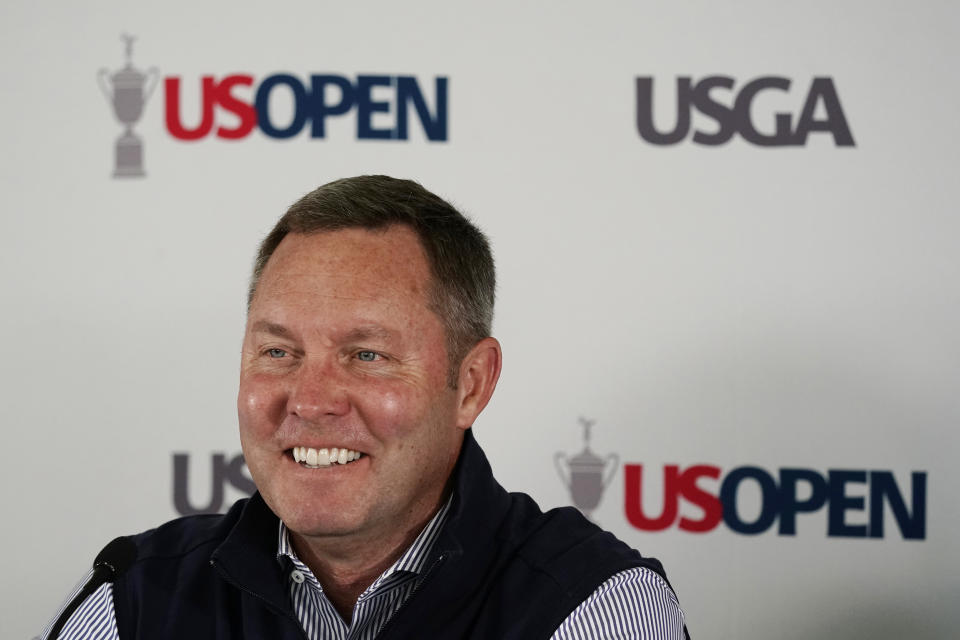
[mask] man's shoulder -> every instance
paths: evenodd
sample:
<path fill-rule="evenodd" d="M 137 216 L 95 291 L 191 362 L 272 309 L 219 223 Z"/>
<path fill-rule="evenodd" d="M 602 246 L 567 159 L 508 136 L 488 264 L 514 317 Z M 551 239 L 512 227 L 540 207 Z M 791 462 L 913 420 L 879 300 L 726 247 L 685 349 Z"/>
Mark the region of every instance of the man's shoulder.
<path fill-rule="evenodd" d="M 454 508 L 447 528 L 478 557 L 487 558 L 492 565 L 501 566 L 505 563 L 517 571 L 525 566 L 527 578 L 535 580 L 535 576 L 548 578 L 542 585 L 547 591 L 558 588 L 565 593 L 590 592 L 615 573 L 632 567 L 646 566 L 663 576 L 662 566 L 655 559 L 647 558 L 589 520 L 573 507 L 560 507 L 544 512 L 528 494 L 517 492 L 508 492 L 496 481 L 482 449 L 468 430 L 456 475 Z M 514 582 L 521 589 L 527 588 L 526 578 Z M 497 550 L 490 552 L 488 545 Z"/>
<path fill-rule="evenodd" d="M 559 507 L 543 512 L 530 497 L 522 493 L 510 493 L 513 510 L 517 517 L 513 519 L 519 529 L 505 533 L 505 537 L 513 536 L 518 543 L 516 555 L 537 569 L 552 575 L 559 582 L 579 581 L 589 576 L 593 579 L 605 579 L 617 572 L 632 567 L 648 568 L 665 578 L 663 567 L 656 559 L 644 556 L 611 533 L 584 517 L 580 511 L 572 507 Z"/>
<path fill-rule="evenodd" d="M 236 502 L 225 514 L 199 514 L 180 517 L 169 521 L 155 528 L 130 536 L 137 548 L 137 563 L 158 559 L 167 559 L 180 557 L 199 552 L 209 552 L 225 539 L 235 525 L 249 499 L 243 499 Z"/>
<path fill-rule="evenodd" d="M 684 620 L 685 616 L 673 591 L 663 578 L 650 569 L 641 567 L 623 571 L 613 576 L 602 584 L 567 617 L 552 636 L 550 640 L 580 640 L 603 637 L 656 638 L 666 640 L 688 640 Z"/>
<path fill-rule="evenodd" d="M 527 513 L 529 525 L 528 534 L 516 550 L 516 556 L 537 573 L 547 576 L 556 588 L 543 591 L 559 603 L 561 595 L 571 596 L 564 608 L 545 610 L 544 616 L 553 615 L 551 624 L 564 620 L 555 638 L 603 637 L 610 625 L 619 628 L 647 629 L 651 621 L 670 632 L 666 637 L 684 638 L 683 614 L 661 563 L 655 558 L 643 556 L 640 552 L 588 519 L 574 507 L 562 507 L 540 512 L 534 501 L 524 494 L 510 494 L 515 508 Z M 576 607 L 565 619 L 555 614 L 563 609 L 571 607 L 571 603 Z M 527 598 L 536 599 L 529 590 Z"/>

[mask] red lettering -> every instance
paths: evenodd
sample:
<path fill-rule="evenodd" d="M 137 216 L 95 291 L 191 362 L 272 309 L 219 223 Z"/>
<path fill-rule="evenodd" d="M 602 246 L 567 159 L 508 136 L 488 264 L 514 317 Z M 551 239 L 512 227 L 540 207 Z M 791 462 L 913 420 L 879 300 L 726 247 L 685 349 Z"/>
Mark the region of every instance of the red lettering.
<path fill-rule="evenodd" d="M 234 128 L 218 127 L 216 134 L 219 138 L 230 139 L 238 139 L 247 136 L 257 124 L 257 114 L 253 105 L 238 99 L 231 94 L 231 90 L 235 85 L 248 86 L 253 86 L 253 77 L 249 75 L 231 75 L 220 81 L 216 86 L 216 100 L 223 109 L 235 114 L 239 119 L 239 124 Z"/>
<path fill-rule="evenodd" d="M 680 476 L 678 481 L 680 494 L 688 501 L 701 508 L 704 513 L 702 519 L 696 520 L 682 516 L 678 524 L 679 529 L 694 532 L 704 532 L 715 528 L 720 522 L 723 516 L 721 503 L 718 497 L 707 492 L 697 486 L 696 482 L 699 477 L 707 477 L 718 479 L 720 475 L 720 468 L 709 465 L 695 465 L 685 470 Z"/>
<path fill-rule="evenodd" d="M 664 488 L 662 513 L 654 518 L 649 518 L 643 513 L 642 504 L 642 477 L 643 469 L 642 465 L 632 464 L 625 464 L 625 508 L 626 516 L 631 525 L 642 530 L 654 531 L 666 529 L 673 524 L 677 517 L 678 508 L 677 501 L 678 465 L 668 465 L 664 467 Z"/>
<path fill-rule="evenodd" d="M 210 132 L 214 121 L 214 104 L 217 99 L 215 82 L 213 76 L 203 76 L 202 81 L 202 116 L 200 124 L 195 129 L 188 129 L 182 125 L 180 114 L 180 77 L 166 77 L 165 82 L 166 123 L 168 131 L 176 138 L 184 140 L 194 140 L 202 138 Z"/>

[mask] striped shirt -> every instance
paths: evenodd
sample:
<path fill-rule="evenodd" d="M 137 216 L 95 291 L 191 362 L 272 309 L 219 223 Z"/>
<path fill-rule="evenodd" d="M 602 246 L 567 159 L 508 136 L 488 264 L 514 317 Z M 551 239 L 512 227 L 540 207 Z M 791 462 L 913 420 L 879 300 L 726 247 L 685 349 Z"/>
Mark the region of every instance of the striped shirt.
<path fill-rule="evenodd" d="M 449 498 L 402 556 L 372 583 L 359 597 L 354 607 L 350 626 L 345 623 L 323 592 L 323 588 L 312 572 L 297 556 L 290 542 L 288 530 L 281 521 L 278 550 L 278 560 L 287 559 L 293 568 L 289 575 L 289 590 L 296 614 L 309 640 L 372 640 L 415 590 L 427 573 L 424 565 L 445 522 L 451 502 Z"/>
<path fill-rule="evenodd" d="M 399 559 L 358 597 L 349 626 L 338 614 L 311 570 L 298 557 L 290 542 L 289 531 L 281 521 L 279 528 L 277 559 L 287 569 L 289 593 L 296 614 L 309 640 L 372 640 L 414 592 L 429 572 L 426 562 L 446 519 L 450 504 L 449 499 Z M 552 636 L 551 640 L 683 640 L 684 615 L 673 592 L 662 578 L 651 570 L 642 567 L 619 572 L 602 584 L 568 616 Z M 60 635 L 61 640 L 119 640 L 110 582 L 106 583 L 88 597 L 71 616 Z M 89 573 L 67 600 L 72 599 L 89 577 Z M 52 621 L 40 637 L 45 639 Z"/>

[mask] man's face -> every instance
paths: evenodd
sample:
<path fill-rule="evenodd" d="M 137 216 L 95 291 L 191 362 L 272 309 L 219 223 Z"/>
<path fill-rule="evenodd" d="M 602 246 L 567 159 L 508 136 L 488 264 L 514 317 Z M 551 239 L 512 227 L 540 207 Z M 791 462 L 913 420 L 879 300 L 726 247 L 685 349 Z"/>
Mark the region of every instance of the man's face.
<path fill-rule="evenodd" d="M 296 533 L 311 536 L 355 536 L 376 540 L 381 532 L 420 524 L 437 505 L 461 447 L 464 425 L 457 425 L 457 392 L 447 385 L 448 364 L 443 323 L 426 305 L 431 278 L 425 255 L 416 235 L 405 226 L 393 226 L 382 232 L 356 229 L 310 234 L 288 234 L 272 255 L 260 279 L 250 307 L 243 346 L 238 406 L 241 442 L 248 467 L 267 504 Z M 295 447 L 315 450 L 345 449 L 363 454 L 355 461 L 312 468 L 294 459 Z"/>

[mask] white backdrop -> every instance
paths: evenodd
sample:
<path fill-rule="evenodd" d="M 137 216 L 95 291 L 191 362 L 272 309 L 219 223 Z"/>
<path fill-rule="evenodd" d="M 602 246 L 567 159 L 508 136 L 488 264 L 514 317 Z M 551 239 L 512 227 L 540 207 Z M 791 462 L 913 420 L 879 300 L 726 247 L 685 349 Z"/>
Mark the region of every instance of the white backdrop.
<path fill-rule="evenodd" d="M 0 282 L 2 489 L 5 509 L 1 636 L 35 635 L 105 542 L 173 518 L 173 454 L 190 453 L 190 502 L 209 502 L 211 454 L 239 454 L 234 405 L 246 281 L 256 244 L 292 201 L 325 181 L 364 172 L 415 178 L 468 212 L 493 240 L 500 278 L 496 333 L 505 348 L 505 368 L 496 396 L 475 429 L 503 484 L 530 493 L 546 508 L 572 501 L 553 467 L 553 455 L 581 451 L 580 415 L 596 420 L 591 447 L 622 462 L 593 517 L 643 552 L 663 559 L 696 638 L 947 638 L 960 626 L 955 458 L 959 447 L 960 317 L 957 198 L 959 8 L 953 3 L 832 2 L 540 3 L 274 3 L 239 9 L 237 3 L 14 3 L 0 7 L 3 101 L 0 107 Z M 250 74 L 255 86 L 272 74 L 415 75 L 434 109 L 433 78 L 448 77 L 448 140 L 430 143 L 411 113 L 409 141 L 357 140 L 355 111 L 327 122 L 327 138 L 272 139 L 259 130 L 240 140 L 177 141 L 166 129 L 163 85 L 149 98 L 134 131 L 143 141 L 146 178 L 112 178 L 114 142 L 123 130 L 95 81 L 98 70 L 123 66 L 122 33 L 134 34 L 133 65 L 181 79 L 183 122 L 198 122 L 200 77 Z M 639 531 L 626 519 L 623 463 L 644 465 L 644 513 L 657 515 L 663 466 L 709 464 L 722 472 L 753 465 L 776 477 L 781 468 L 891 471 L 911 510 L 910 472 L 927 473 L 925 539 L 904 540 L 888 506 L 883 539 L 827 536 L 828 508 L 799 516 L 796 536 L 738 534 L 722 523 L 706 533 Z M 857 146 L 838 147 L 829 133 L 811 133 L 805 146 L 765 148 L 736 137 L 722 146 L 649 144 L 637 132 L 635 79 L 654 77 L 656 125 L 667 131 L 676 119 L 676 77 L 729 76 L 739 88 L 761 75 L 790 78 L 790 92 L 767 91 L 753 102 L 752 121 L 771 133 L 776 112 L 799 114 L 813 77 L 831 77 Z M 746 482 L 738 495 L 739 515 L 749 522 L 758 512 L 756 486 Z M 695 113 L 693 127 L 714 132 L 718 123 Z M 846 524 L 866 524 L 868 511 L 850 509 Z M 868 496 L 866 484 L 848 484 L 846 496 Z M 698 486 L 717 496 L 720 481 L 704 478 Z M 713 99 L 731 105 L 735 93 L 719 90 Z M 680 513 L 699 519 L 699 508 L 685 502 Z M 277 95 L 276 121 L 290 105 Z"/>

